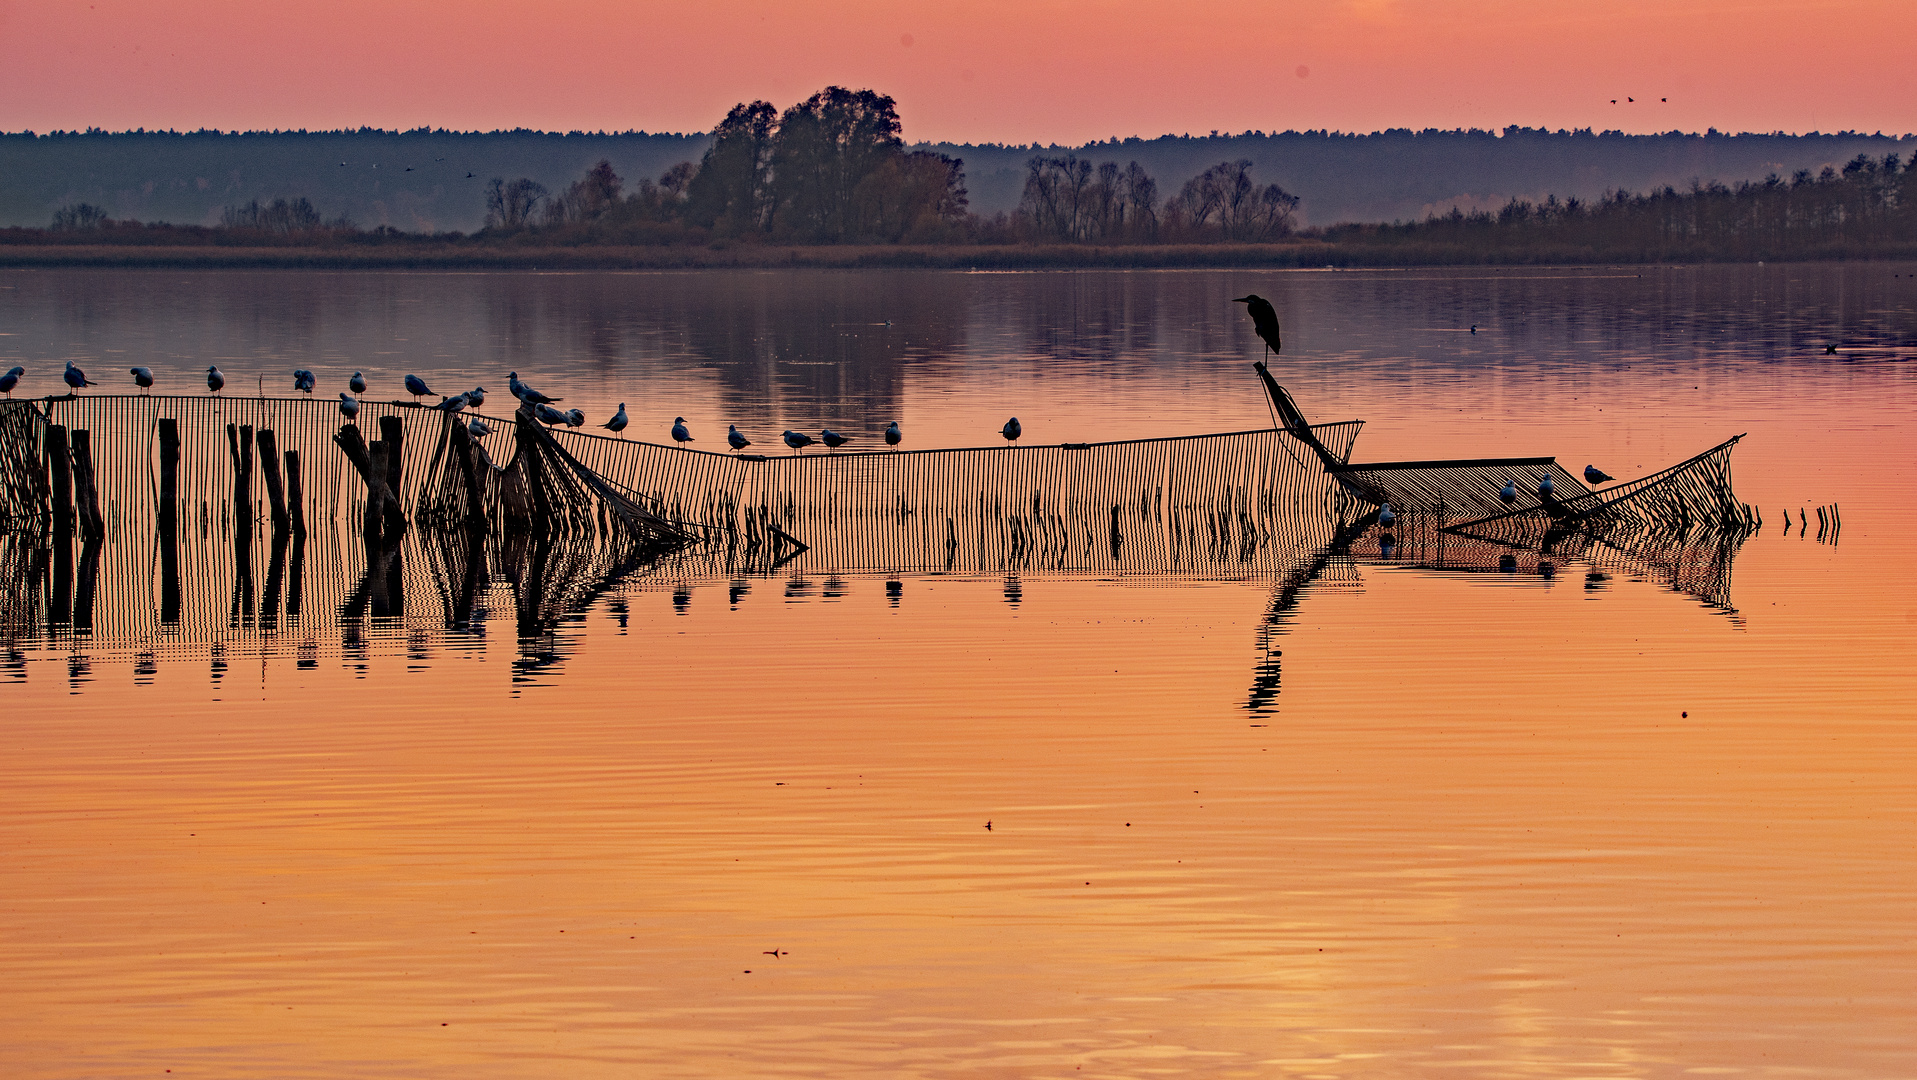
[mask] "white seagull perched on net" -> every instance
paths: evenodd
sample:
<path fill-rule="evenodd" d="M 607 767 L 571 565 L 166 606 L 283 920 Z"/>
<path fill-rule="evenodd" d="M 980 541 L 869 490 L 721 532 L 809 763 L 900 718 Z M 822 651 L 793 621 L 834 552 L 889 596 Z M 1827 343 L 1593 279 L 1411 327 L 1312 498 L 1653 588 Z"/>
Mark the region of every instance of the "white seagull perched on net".
<path fill-rule="evenodd" d="M 791 449 L 798 451 L 816 441 L 808 436 L 788 429 L 782 433 L 782 439 Z"/>
<path fill-rule="evenodd" d="M 626 410 L 625 403 L 621 402 L 616 413 L 601 427 L 616 434 L 621 433 L 630 421 Z"/>
<path fill-rule="evenodd" d="M 683 417 L 676 417 L 670 433 L 675 442 L 682 444 L 694 440 L 692 435 Z"/>
<path fill-rule="evenodd" d="M 550 427 L 557 424 L 567 424 L 569 419 L 567 414 L 543 402 L 535 402 L 534 407 L 535 415 L 538 420 Z"/>
<path fill-rule="evenodd" d="M 477 387 L 466 392 L 466 396 L 469 402 L 470 407 L 475 408 L 483 407 L 486 395 L 486 391 L 484 387 Z"/>
<path fill-rule="evenodd" d="M 365 392 L 367 388 L 367 384 L 361 371 L 356 370 L 349 379 L 349 390 L 354 394 L 361 394 Z"/>
<path fill-rule="evenodd" d="M 1547 474 L 1540 477 L 1537 490 L 1540 500 L 1547 500 L 1553 495 L 1554 489 L 1554 484 L 1552 478 Z"/>
<path fill-rule="evenodd" d="M 852 440 L 829 429 L 823 429 L 821 433 L 821 439 L 829 449 L 835 450 Z"/>
<path fill-rule="evenodd" d="M 416 402 L 421 395 L 432 395 L 433 393 L 424 381 L 414 374 L 407 374 L 404 378 L 404 384 L 407 391 L 415 397 Z"/>
<path fill-rule="evenodd" d="M 469 434 L 475 438 L 481 438 L 491 433 L 493 429 L 482 419 L 476 416 L 470 419 L 467 428 Z"/>
<path fill-rule="evenodd" d="M 468 397 L 462 393 L 444 399 L 441 403 L 430 408 L 435 410 L 450 413 L 456 413 L 463 410 L 468 405 Z"/>
<path fill-rule="evenodd" d="M 310 395 L 316 387 L 316 377 L 313 372 L 304 368 L 293 371 L 293 387 L 295 391 L 303 392 Z"/>
<path fill-rule="evenodd" d="M 1593 465 L 1587 465 L 1584 471 L 1584 478 L 1587 483 L 1594 486 L 1613 481 L 1615 478 L 1598 469 Z"/>
<path fill-rule="evenodd" d="M 360 402 L 350 394 L 341 391 L 340 396 L 339 409 L 342 415 L 349 421 L 356 419 L 360 409 Z"/>
<path fill-rule="evenodd" d="M 1501 489 L 1500 494 L 1501 501 L 1508 505 L 1513 504 L 1517 501 L 1518 495 L 1517 489 L 1514 480 L 1508 480 L 1506 485 Z"/>
<path fill-rule="evenodd" d="M 210 391 L 217 394 L 223 389 L 225 382 L 224 373 L 216 366 L 210 366 L 207 370 L 206 381 Z"/>
<path fill-rule="evenodd" d="M 1396 516 L 1389 502 L 1385 502 L 1381 507 L 1378 519 L 1378 524 L 1383 527 L 1390 528 L 1395 522 Z"/>
<path fill-rule="evenodd" d="M 137 386 L 141 387 L 143 394 L 154 385 L 154 376 L 150 368 L 143 366 L 130 368 L 130 372 Z"/>
<path fill-rule="evenodd" d="M 1022 428 L 1019 421 L 1016 417 L 1012 417 L 1001 427 L 1001 435 L 1009 442 L 1015 442 L 1022 434 Z"/>
<path fill-rule="evenodd" d="M 736 425 L 729 425 L 727 440 L 730 446 L 736 451 L 742 450 L 752 443 L 737 430 Z"/>
<path fill-rule="evenodd" d="M 98 385 L 86 379 L 84 372 L 70 361 L 68 361 L 63 375 L 63 379 L 73 392 L 86 386 Z"/>
<path fill-rule="evenodd" d="M 563 399 L 550 397 L 541 393 L 520 381 L 516 372 L 510 372 L 509 377 L 509 389 L 514 396 L 520 400 L 536 405 L 553 403 Z"/>
<path fill-rule="evenodd" d="M 586 418 L 582 410 L 576 408 L 566 411 L 565 415 L 568 426 L 573 427 L 579 427 L 584 425 Z"/>
<path fill-rule="evenodd" d="M 902 433 L 899 423 L 895 420 L 890 423 L 884 432 L 884 441 L 888 446 L 897 447 L 902 441 Z"/>
<path fill-rule="evenodd" d="M 0 393 L 4 393 L 10 397 L 17 384 L 26 371 L 25 367 L 16 365 L 0 377 Z"/>

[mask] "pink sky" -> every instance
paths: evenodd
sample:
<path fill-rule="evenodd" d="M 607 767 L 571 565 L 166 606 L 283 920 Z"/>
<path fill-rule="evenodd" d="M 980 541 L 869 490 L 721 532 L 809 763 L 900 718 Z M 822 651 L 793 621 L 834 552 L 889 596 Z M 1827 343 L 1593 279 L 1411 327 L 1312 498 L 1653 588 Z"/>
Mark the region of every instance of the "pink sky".
<path fill-rule="evenodd" d="M 291 3 L 275 0 L 0 0 L 0 36 L 9 43 L 0 70 L 0 130 L 157 127 L 230 129 L 376 127 L 705 130 L 735 102 L 763 97 L 783 107 L 826 84 L 876 88 L 897 98 L 909 140 L 1076 143 L 1113 136 L 1255 130 L 1535 126 L 1660 130 L 1917 131 L 1917 4 L 1907 0 L 1618 0 L 1579 4 L 1508 0 L 1339 0 L 1198 5 L 1143 1 L 994 0 L 960 5 L 844 0 L 804 4 L 749 0 L 657 5 L 609 0 Z"/>

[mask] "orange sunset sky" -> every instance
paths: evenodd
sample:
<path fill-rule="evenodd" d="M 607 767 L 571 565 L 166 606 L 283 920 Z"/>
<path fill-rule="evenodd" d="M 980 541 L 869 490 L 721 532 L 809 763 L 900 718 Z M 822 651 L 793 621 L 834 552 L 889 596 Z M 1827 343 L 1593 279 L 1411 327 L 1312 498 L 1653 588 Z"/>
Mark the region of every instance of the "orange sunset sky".
<path fill-rule="evenodd" d="M 909 140 L 1074 143 L 1117 136 L 1256 130 L 1536 126 L 1658 131 L 1917 131 L 1917 3 L 1912 0 L 1607 0 L 1601 3 L 1539 3 L 1533 0 L 1336 0 L 1223 4 L 1009 0 L 944 5 L 883 0 L 716 0 L 693 3 L 574 0 L 440 2 L 224 0 L 0 0 L 7 61 L 0 65 L 0 129 L 448 127 L 679 131 L 707 130 L 734 102 L 762 97 L 783 106 L 828 83 L 874 88 L 896 97 Z"/>

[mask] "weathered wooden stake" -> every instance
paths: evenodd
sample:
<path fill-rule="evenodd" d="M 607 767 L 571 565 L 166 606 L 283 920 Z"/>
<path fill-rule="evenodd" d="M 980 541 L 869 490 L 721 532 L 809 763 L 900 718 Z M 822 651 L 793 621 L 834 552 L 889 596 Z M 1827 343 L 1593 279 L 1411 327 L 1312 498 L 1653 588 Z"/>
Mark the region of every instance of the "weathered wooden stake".
<path fill-rule="evenodd" d="M 292 529 L 297 534 L 303 535 L 306 531 L 303 510 L 303 487 L 300 469 L 300 460 L 298 450 L 286 450 L 284 454 L 288 508 L 290 513 Z"/>
<path fill-rule="evenodd" d="M 374 440 L 368 448 L 369 469 L 376 487 L 369 493 L 367 512 L 368 519 L 367 534 L 369 539 L 383 538 L 386 531 L 387 506 L 392 497 L 386 483 L 390 459 L 390 446 L 383 440 Z M 376 518 L 378 523 L 372 523 Z"/>
<path fill-rule="evenodd" d="M 467 523 L 472 524 L 483 524 L 486 520 L 485 506 L 482 499 L 478 468 L 478 451 L 468 430 L 454 418 L 449 416 L 448 421 L 451 441 L 461 476 L 467 504 Z"/>
<path fill-rule="evenodd" d="M 70 537 L 74 527 L 72 480 L 67 429 L 62 425 L 50 425 L 46 428 L 44 446 L 50 475 L 53 525 L 56 536 Z"/>
<path fill-rule="evenodd" d="M 70 433 L 74 475 L 74 490 L 79 529 L 83 540 L 95 542 L 104 538 L 104 520 L 101 509 L 90 443 L 90 432 L 86 430 L 74 430 Z"/>
<path fill-rule="evenodd" d="M 280 468 L 281 460 L 277 447 L 275 433 L 270 429 L 260 429 L 255 435 L 260 457 L 260 465 L 266 485 L 272 523 L 276 532 L 290 529 L 290 524 Z"/>
<path fill-rule="evenodd" d="M 380 437 L 389 447 L 387 470 L 385 476 L 389 495 L 393 502 L 396 514 L 403 516 L 403 508 L 399 502 L 402 491 L 402 464 L 403 425 L 399 416 L 387 415 L 379 418 Z"/>
<path fill-rule="evenodd" d="M 253 450 L 253 431 L 251 425 L 228 424 L 226 428 L 229 444 L 230 457 L 234 473 L 233 497 L 235 532 L 250 534 L 254 520 L 250 486 Z"/>
<path fill-rule="evenodd" d="M 181 453 L 181 446 L 177 418 L 160 418 L 158 422 L 158 433 L 161 477 L 158 513 L 160 529 L 167 534 L 177 536 L 177 484 Z"/>

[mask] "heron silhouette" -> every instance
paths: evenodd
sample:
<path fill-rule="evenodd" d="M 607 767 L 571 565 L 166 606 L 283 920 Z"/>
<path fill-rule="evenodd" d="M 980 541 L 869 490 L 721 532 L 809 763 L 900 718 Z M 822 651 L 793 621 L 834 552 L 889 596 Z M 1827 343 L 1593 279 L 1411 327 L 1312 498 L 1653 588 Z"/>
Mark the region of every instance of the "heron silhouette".
<path fill-rule="evenodd" d="M 1246 304 L 1248 313 L 1254 322 L 1255 332 L 1265 343 L 1270 351 L 1275 354 L 1281 353 L 1281 326 L 1275 309 L 1269 301 L 1255 294 L 1249 294 L 1244 297 L 1234 299 L 1233 302 Z"/>

